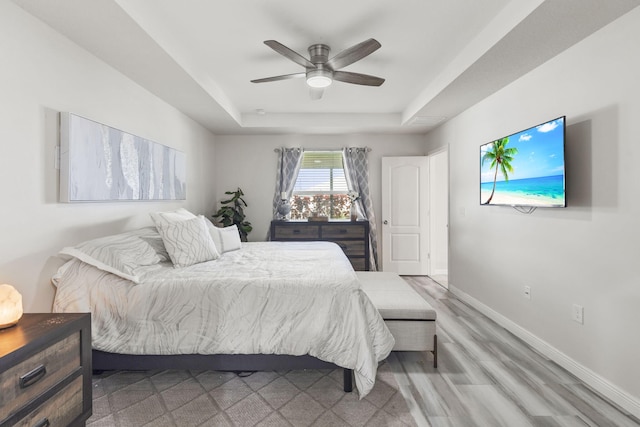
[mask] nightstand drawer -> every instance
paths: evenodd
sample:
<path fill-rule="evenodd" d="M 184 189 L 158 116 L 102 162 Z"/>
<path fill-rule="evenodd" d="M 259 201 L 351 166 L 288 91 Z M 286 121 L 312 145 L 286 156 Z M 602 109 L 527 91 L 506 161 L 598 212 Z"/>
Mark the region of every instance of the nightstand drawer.
<path fill-rule="evenodd" d="M 77 378 L 50 399 L 23 418 L 16 423 L 16 426 L 35 426 L 62 427 L 69 426 L 76 418 L 82 414 L 83 402 L 82 377 L 78 376 Z"/>
<path fill-rule="evenodd" d="M 358 225 L 352 225 L 349 223 L 344 225 L 340 224 L 327 224 L 322 226 L 322 239 L 349 238 L 354 238 L 363 239 L 365 236 L 365 227 Z"/>
<path fill-rule="evenodd" d="M 12 408 L 18 408 L 23 406 L 40 395 L 66 377 L 81 366 L 80 359 L 80 332 L 76 332 L 62 340 L 54 343 L 48 347 L 5 371 L 0 373 L 0 388 L 2 392 L 0 396 L 0 420 L 6 419 Z"/>
<path fill-rule="evenodd" d="M 294 224 L 289 223 L 287 226 L 274 225 L 273 238 L 274 240 L 287 239 L 318 239 L 320 236 L 318 225 Z"/>
<path fill-rule="evenodd" d="M 361 240 L 334 240 L 334 242 L 340 246 L 344 253 L 348 256 L 363 256 L 364 258 L 365 252 L 365 242 Z"/>

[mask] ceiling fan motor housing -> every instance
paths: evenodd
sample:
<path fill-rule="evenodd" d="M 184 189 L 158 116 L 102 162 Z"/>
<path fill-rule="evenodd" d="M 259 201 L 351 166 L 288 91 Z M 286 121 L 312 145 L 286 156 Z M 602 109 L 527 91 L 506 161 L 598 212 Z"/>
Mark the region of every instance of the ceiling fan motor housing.
<path fill-rule="evenodd" d="M 333 80 L 333 70 L 325 65 L 328 60 L 328 57 L 330 50 L 329 46 L 322 44 L 314 44 L 309 47 L 308 50 L 310 57 L 310 62 L 317 66 L 314 68 L 307 68 L 306 77 L 307 84 L 311 87 L 316 88 L 321 88 L 329 86 Z"/>
<path fill-rule="evenodd" d="M 313 64 L 318 65 L 322 64 L 327 63 L 330 50 L 330 47 L 324 44 L 314 44 L 309 47 L 308 50 L 310 56 L 310 60 Z"/>

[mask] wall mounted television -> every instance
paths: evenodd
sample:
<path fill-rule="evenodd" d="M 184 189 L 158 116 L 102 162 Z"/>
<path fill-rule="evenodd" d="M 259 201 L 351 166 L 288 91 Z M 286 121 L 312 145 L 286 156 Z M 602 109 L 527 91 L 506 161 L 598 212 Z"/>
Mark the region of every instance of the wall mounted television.
<path fill-rule="evenodd" d="M 480 205 L 491 205 L 537 207 L 566 207 L 565 180 L 565 115 L 485 144 L 480 146 Z"/>

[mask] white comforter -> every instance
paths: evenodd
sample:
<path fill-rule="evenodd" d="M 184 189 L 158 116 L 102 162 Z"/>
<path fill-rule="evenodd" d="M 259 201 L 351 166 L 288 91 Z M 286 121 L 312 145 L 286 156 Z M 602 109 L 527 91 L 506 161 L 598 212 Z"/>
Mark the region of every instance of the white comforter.
<path fill-rule="evenodd" d="M 91 312 L 93 347 L 103 351 L 127 354 L 308 354 L 354 371 L 356 384 L 362 398 L 374 385 L 378 362 L 386 358 L 394 345 L 394 340 L 378 312 L 361 289 L 356 275 L 339 247 L 330 242 L 263 242 L 243 244 L 242 250 L 226 253 L 217 260 L 177 269 L 167 262 L 147 267 L 141 272 L 142 282 L 137 284 L 74 259 L 60 268 L 53 281 L 57 288 L 54 306 L 54 312 Z"/>

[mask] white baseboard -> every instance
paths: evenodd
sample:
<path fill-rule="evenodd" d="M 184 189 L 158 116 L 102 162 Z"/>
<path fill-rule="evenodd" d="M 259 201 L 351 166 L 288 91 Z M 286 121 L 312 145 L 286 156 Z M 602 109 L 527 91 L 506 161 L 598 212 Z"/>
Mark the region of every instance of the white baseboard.
<path fill-rule="evenodd" d="M 634 416 L 640 418 L 640 401 L 568 356 L 535 335 L 461 290 L 450 284 L 449 291 L 462 301 L 476 309 L 524 341 L 532 347 L 577 377 L 598 392 Z"/>

